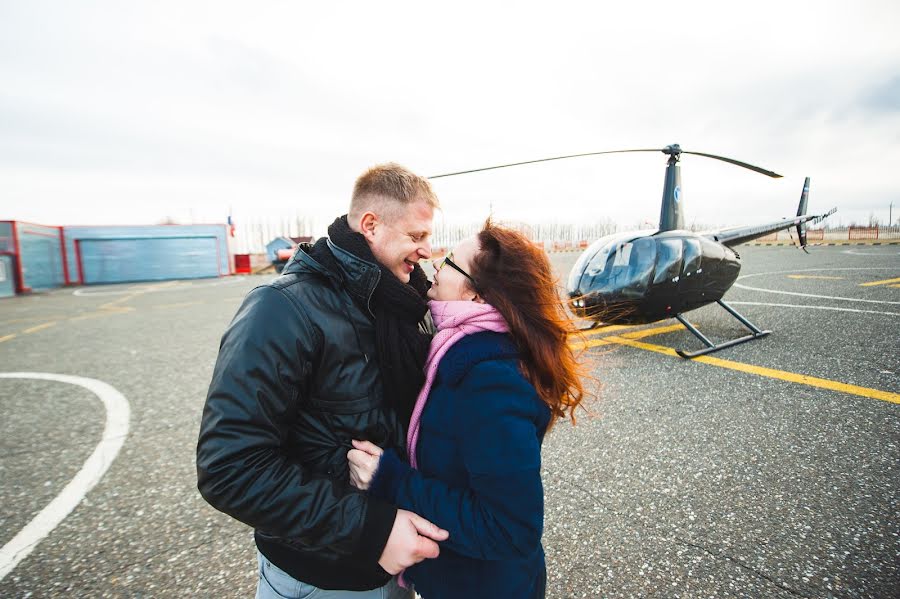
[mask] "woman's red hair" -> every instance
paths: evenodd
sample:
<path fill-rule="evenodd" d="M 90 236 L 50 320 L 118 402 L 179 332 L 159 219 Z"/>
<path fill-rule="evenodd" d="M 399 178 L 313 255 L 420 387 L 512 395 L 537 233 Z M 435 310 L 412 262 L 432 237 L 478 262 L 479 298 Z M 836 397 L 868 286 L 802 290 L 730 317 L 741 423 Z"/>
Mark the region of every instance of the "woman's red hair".
<path fill-rule="evenodd" d="M 522 355 L 522 367 L 526 377 L 552 412 L 550 427 L 557 418 L 568 416 L 574 421 L 574 410 L 581 402 L 585 394 L 582 378 L 583 370 L 568 342 L 569 335 L 578 331 L 558 295 L 557 284 L 548 257 L 542 248 L 537 248 L 523 233 L 494 224 L 489 218 L 477 236 L 480 249 L 471 262 L 472 275 L 478 286 L 477 293 L 489 304 L 495 307 L 507 321 L 512 336 Z"/>

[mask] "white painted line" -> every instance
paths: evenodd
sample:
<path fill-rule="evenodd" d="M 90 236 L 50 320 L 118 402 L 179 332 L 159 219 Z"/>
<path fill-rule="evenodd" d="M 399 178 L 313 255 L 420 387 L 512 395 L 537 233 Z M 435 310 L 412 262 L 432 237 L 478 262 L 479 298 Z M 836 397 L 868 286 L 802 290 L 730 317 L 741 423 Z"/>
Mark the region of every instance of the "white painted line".
<path fill-rule="evenodd" d="M 735 283 L 734 287 L 748 290 L 787 295 L 825 299 L 866 303 L 871 303 L 895 305 L 900 305 L 899 301 L 871 300 L 867 299 L 820 295 L 763 288 L 754 287 Z M 765 273 L 756 273 L 740 276 L 738 280 L 754 277 L 770 275 L 795 273 L 802 272 L 824 272 L 858 270 L 896 270 L 896 267 L 866 267 L 862 268 L 824 268 L 793 270 L 767 272 Z"/>
<path fill-rule="evenodd" d="M 100 398 L 106 410 L 106 422 L 101 440 L 80 470 L 64 489 L 11 540 L 0 549 L 0 582 L 70 513 L 74 510 L 84 497 L 101 479 L 117 455 L 129 432 L 130 407 L 126 398 L 113 387 L 99 380 L 75 376 L 44 373 L 12 372 L 0 374 L 0 378 L 31 379 L 55 381 L 76 385 L 88 389 Z"/>
<path fill-rule="evenodd" d="M 857 313 L 863 313 L 885 315 L 900 316 L 900 313 L 865 310 L 825 306 L 801 305 L 793 304 L 771 303 L 756 302 L 734 301 L 729 301 L 728 305 L 739 305 L 762 306 L 779 307 L 812 309 L 838 311 Z"/>
<path fill-rule="evenodd" d="M 854 250 L 843 250 L 842 253 L 853 255 L 866 256 L 885 256 L 894 253 L 900 254 L 900 252 L 889 251 L 879 252 L 862 252 Z"/>

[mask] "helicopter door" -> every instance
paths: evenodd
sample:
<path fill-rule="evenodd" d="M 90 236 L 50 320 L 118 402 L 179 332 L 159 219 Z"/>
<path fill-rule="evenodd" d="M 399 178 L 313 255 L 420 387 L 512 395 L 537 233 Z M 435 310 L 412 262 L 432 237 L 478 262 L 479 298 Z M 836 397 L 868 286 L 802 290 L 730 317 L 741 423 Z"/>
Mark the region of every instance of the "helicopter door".
<path fill-rule="evenodd" d="M 677 284 L 681 271 L 683 250 L 682 241 L 679 239 L 659 239 L 657 249 L 658 255 L 653 283 L 655 285 L 668 283 Z"/>
<path fill-rule="evenodd" d="M 614 286 L 621 288 L 621 293 L 624 298 L 631 299 L 641 299 L 646 292 L 650 283 L 656 260 L 656 244 L 654 239 L 648 238 L 640 238 L 630 242 L 620 244 L 611 258 L 612 266 L 610 281 Z"/>
<path fill-rule="evenodd" d="M 686 277 L 697 274 L 701 266 L 701 251 L 700 242 L 696 239 L 684 239 L 684 245 L 683 268 L 681 273 L 682 277 Z"/>

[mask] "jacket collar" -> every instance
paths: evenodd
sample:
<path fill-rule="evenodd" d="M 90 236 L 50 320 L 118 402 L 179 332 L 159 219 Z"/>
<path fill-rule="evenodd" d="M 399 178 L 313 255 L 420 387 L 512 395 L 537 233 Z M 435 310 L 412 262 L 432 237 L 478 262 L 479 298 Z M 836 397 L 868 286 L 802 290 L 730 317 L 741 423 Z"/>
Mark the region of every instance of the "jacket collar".
<path fill-rule="evenodd" d="M 485 361 L 511 359 L 520 359 L 520 354 L 515 344 L 509 334 L 486 331 L 467 335 L 451 347 L 442 359 L 438 369 L 439 378 L 448 385 L 453 386 L 458 385 L 469 371 L 476 365 Z"/>
<path fill-rule="evenodd" d="M 312 247 L 308 244 L 300 244 L 289 262 L 284 268 L 283 273 L 288 274 L 304 272 L 313 272 L 327 277 L 342 285 L 351 294 L 367 302 L 381 278 L 381 272 L 378 265 L 360 258 L 333 243 L 331 239 L 325 240 L 340 267 L 343 276 L 339 279 L 334 273 L 314 259 L 307 251 Z"/>
<path fill-rule="evenodd" d="M 368 300 L 381 278 L 381 271 L 378 265 L 358 257 L 333 243 L 329 237 L 327 244 L 344 274 L 344 286 L 350 293 L 363 299 Z"/>

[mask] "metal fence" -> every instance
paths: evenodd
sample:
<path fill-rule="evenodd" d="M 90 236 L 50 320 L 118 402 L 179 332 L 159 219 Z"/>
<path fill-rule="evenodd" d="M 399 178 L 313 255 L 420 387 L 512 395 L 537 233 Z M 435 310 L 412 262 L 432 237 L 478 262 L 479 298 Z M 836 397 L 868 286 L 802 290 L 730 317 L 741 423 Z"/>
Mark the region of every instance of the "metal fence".
<path fill-rule="evenodd" d="M 549 251 L 572 251 L 585 247 L 595 240 L 613 233 L 641 228 L 621 225 L 608 220 L 589 223 L 568 223 L 552 222 L 546 223 L 502 222 L 504 226 L 510 226 L 525 233 L 529 238 Z M 266 244 L 278 236 L 294 237 L 321 233 L 310 218 L 296 216 L 291 218 L 263 219 L 237 222 L 234 237 L 230 243 L 231 252 L 243 254 L 264 254 Z M 811 242 L 820 242 L 856 240 L 900 240 L 900 227 L 875 226 L 871 227 L 850 226 L 831 228 L 812 228 L 807 231 L 807 239 Z M 440 222 L 435 225 L 432 244 L 438 254 L 476 233 L 482 226 L 481 222 L 458 224 Z M 757 242 L 789 242 L 796 234 L 791 230 L 783 230 L 758 239 Z M 718 227 L 705 225 L 691 229 L 712 230 Z"/>

